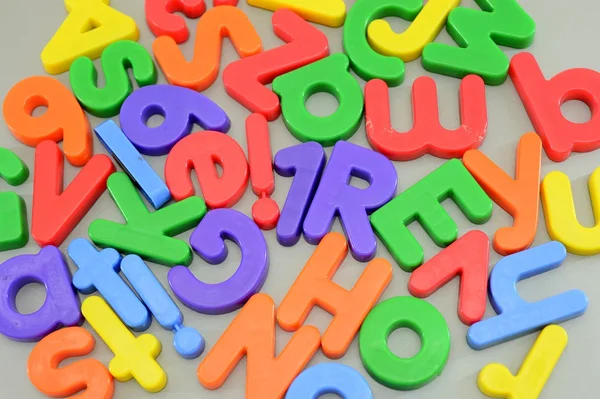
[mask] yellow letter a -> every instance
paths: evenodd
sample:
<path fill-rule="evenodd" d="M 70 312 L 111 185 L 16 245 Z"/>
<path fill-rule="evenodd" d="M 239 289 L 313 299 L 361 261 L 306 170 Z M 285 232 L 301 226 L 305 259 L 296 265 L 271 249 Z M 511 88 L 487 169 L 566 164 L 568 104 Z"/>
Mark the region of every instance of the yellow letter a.
<path fill-rule="evenodd" d="M 51 74 L 59 74 L 69 70 L 72 62 L 80 56 L 86 56 L 92 59 L 98 58 L 106 47 L 112 43 L 121 40 L 132 40 L 136 41 L 139 37 L 139 31 L 134 20 L 128 16 L 108 6 L 110 0 L 65 0 L 65 5 L 69 14 L 63 23 L 42 52 L 41 59 L 45 70 Z"/>

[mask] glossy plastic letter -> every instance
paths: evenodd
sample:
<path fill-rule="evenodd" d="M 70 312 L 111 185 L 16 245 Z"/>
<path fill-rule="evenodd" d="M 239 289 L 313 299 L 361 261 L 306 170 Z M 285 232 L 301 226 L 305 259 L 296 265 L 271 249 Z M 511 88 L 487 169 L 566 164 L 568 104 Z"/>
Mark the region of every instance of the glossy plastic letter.
<path fill-rule="evenodd" d="M 236 272 L 229 278 L 221 283 L 207 284 L 197 279 L 187 267 L 181 266 L 175 267 L 169 271 L 168 278 L 169 283 L 176 296 L 188 307 L 198 312 L 209 314 L 219 314 L 228 313 L 238 309 L 244 305 L 251 296 L 259 292 L 266 280 L 269 264 L 269 260 L 267 244 L 261 230 L 246 216 L 238 211 L 230 209 L 219 209 L 208 212 L 190 237 L 191 246 L 205 261 L 211 264 L 218 264 L 224 262 L 228 253 L 225 239 L 232 240 L 241 250 L 241 262 Z"/>
<path fill-rule="evenodd" d="M 502 258 L 491 271 L 489 282 L 489 295 L 491 304 L 498 315 L 476 323 L 470 327 L 467 333 L 467 341 L 470 347 L 476 350 L 480 350 L 512 340 L 539 330 L 550 324 L 556 324 L 582 315 L 587 308 L 588 300 L 583 291 L 575 289 L 558 294 L 536 302 L 525 302 L 517 292 L 517 282 L 550 271 L 560 266 L 566 258 L 566 249 L 560 242 L 553 241 L 542 245 Z"/>

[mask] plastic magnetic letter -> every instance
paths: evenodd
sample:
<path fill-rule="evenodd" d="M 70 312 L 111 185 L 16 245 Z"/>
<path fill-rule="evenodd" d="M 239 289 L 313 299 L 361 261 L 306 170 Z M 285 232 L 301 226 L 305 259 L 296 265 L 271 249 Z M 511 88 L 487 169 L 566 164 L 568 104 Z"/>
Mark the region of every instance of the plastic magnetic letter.
<path fill-rule="evenodd" d="M 346 14 L 346 8 L 343 0 L 248 0 L 249 5 L 273 11 L 283 8 L 289 9 L 296 13 L 304 19 L 308 21 L 332 27 L 339 27 L 343 25 Z"/>
<path fill-rule="evenodd" d="M 293 246 L 299 241 L 305 218 L 318 186 L 326 160 L 324 149 L 319 143 L 309 142 L 280 150 L 274 157 L 274 164 L 276 172 L 280 175 L 286 177 L 293 177 L 293 181 L 282 210 L 276 230 L 278 242 L 284 246 Z"/>
<path fill-rule="evenodd" d="M 424 49 L 422 55 L 422 64 L 425 69 L 435 73 L 462 78 L 470 74 L 475 74 L 481 76 L 486 84 L 499 85 L 505 82 L 509 67 L 509 59 L 498 46 L 503 46 L 521 49 L 528 47 L 533 43 L 536 27 L 535 22 L 523 9 L 517 0 L 476 0 L 475 2 L 481 7 L 481 11 L 465 7 L 458 7 L 450 12 L 446 26 L 448 32 L 459 46 L 454 46 L 439 42 L 429 43 Z"/>
<path fill-rule="evenodd" d="M 235 139 L 222 133 L 213 131 L 204 131 L 192 134 L 179 141 L 173 148 L 167 157 L 164 169 L 165 179 L 174 199 L 179 201 L 194 196 L 195 189 L 191 179 L 191 169 L 195 170 L 206 204 L 210 209 L 234 206 L 245 193 L 248 181 L 248 164 L 243 150 Z M 220 177 L 215 165 L 222 167 L 222 174 Z"/>
<path fill-rule="evenodd" d="M 565 247 L 557 241 L 552 241 L 545 244 L 516 253 L 503 258 L 497 263 L 490 273 L 489 286 L 489 293 L 490 301 L 497 315 L 474 324 L 467 331 L 467 341 L 470 347 L 476 350 L 484 349 L 537 331 L 550 324 L 556 324 L 583 315 L 589 302 L 583 291 L 575 289 L 532 303 L 524 301 L 517 292 L 517 282 L 550 271 L 560 266 L 566 257 Z"/>
<path fill-rule="evenodd" d="M 307 214 L 303 226 L 303 231 L 306 239 L 309 243 L 316 244 L 330 231 L 335 217 L 339 216 L 345 233 L 348 239 L 352 256 L 360 261 L 368 261 L 374 257 L 377 247 L 376 237 L 370 225 L 368 215 L 388 202 L 394 196 L 397 185 L 397 174 L 392 162 L 379 153 L 345 141 L 340 141 L 335 146 Z M 369 183 L 369 187 L 363 189 L 355 187 L 349 184 L 352 177 L 364 180 Z"/>
<path fill-rule="evenodd" d="M 479 375 L 477 383 L 481 391 L 488 396 L 498 398 L 525 399 L 537 399 L 541 393 L 554 368 L 567 345 L 568 339 L 567 332 L 561 327 L 557 325 L 549 325 L 542 330 L 524 361 L 517 374 L 513 376 L 506 366 L 496 363 L 489 364 L 482 369 Z"/>
<path fill-rule="evenodd" d="M 294 331 L 302 326 L 314 306 L 320 307 L 332 314 L 334 318 L 322 336 L 321 342 L 322 350 L 327 357 L 334 358 L 340 358 L 345 355 L 355 336 L 358 332 L 363 321 L 371 309 L 375 305 L 392 278 L 392 266 L 387 260 L 380 258 L 371 260 L 351 290 L 347 290 L 332 281 L 333 277 L 346 257 L 348 250 L 347 244 L 342 234 L 338 233 L 329 233 L 323 239 L 284 298 L 280 306 L 277 317 L 279 325 L 287 331 Z"/>
<path fill-rule="evenodd" d="M 174 332 L 173 344 L 178 354 L 187 359 L 192 359 L 198 357 L 204 349 L 205 344 L 203 336 L 195 329 L 190 327 L 183 326 L 183 316 L 180 310 L 148 266 L 141 258 L 136 255 L 128 255 L 121 261 L 121 270 L 129 282 L 136 291 L 150 311 L 163 328 Z"/>
<path fill-rule="evenodd" d="M 206 11 L 206 5 L 204 0 L 145 0 L 145 14 L 147 24 L 150 30 L 156 37 L 165 36 L 171 37 L 177 43 L 182 43 L 188 40 L 189 36 L 189 31 L 184 18 L 173 13 L 179 12 L 189 18 L 198 18 Z"/>
<path fill-rule="evenodd" d="M 343 29 L 343 48 L 349 59 L 351 67 L 357 75 L 366 81 L 374 79 L 382 79 L 390 86 L 398 86 L 404 81 L 405 67 L 404 62 L 399 58 L 380 54 L 373 49 L 367 39 L 367 30 L 372 21 L 383 18 L 392 16 L 411 21 L 416 18 L 423 5 L 422 0 L 407 0 L 400 2 L 396 0 L 357 0 L 348 12 Z"/>
<path fill-rule="evenodd" d="M 126 39 L 112 44 L 103 51 L 101 57 L 102 70 L 104 71 L 106 83 L 102 88 L 98 87 L 98 73 L 91 59 L 87 57 L 79 57 L 71 65 L 69 77 L 72 90 L 83 108 L 91 114 L 98 117 L 107 118 L 117 115 L 124 101 L 134 90 L 128 74 L 128 68 L 131 68 L 133 76 L 140 87 L 155 84 L 157 80 L 156 68 L 148 51 L 140 44 Z"/>
<path fill-rule="evenodd" d="M 524 52 L 515 55 L 511 60 L 509 74 L 536 132 L 541 136 L 545 152 L 552 161 L 561 162 L 567 159 L 574 152 L 590 152 L 600 148 L 600 117 L 596 111 L 600 105 L 600 73 L 591 69 L 579 68 L 569 69 L 561 72 L 550 79 L 546 80 L 537 61 L 532 54 Z M 578 100 L 586 104 L 592 112 L 590 120 L 582 123 L 568 121 L 561 112 L 561 107 L 566 101 Z"/>
<path fill-rule="evenodd" d="M 190 229 L 196 226 L 206 212 L 206 207 L 203 200 L 199 197 L 193 197 L 171 204 L 151 213 L 147 208 L 134 186 L 126 174 L 119 172 L 109 177 L 107 185 L 111 196 L 126 220 L 125 224 L 102 219 L 95 219 L 89 226 L 88 233 L 92 241 L 98 246 L 113 248 L 121 252 L 138 255 L 147 260 L 168 266 L 181 265 L 189 265 L 192 260 L 192 253 L 188 245 L 183 241 L 172 237 Z"/>
<path fill-rule="evenodd" d="M 151 319 L 147 309 L 137 296 L 119 275 L 120 269 L 121 256 L 114 248 L 107 248 L 98 252 L 87 239 L 78 238 L 69 243 L 68 254 L 78 268 L 73 277 L 73 285 L 82 293 L 88 295 L 98 291 L 110 305 L 124 323 L 134 331 L 145 331 L 150 325 Z"/>
<path fill-rule="evenodd" d="M 399 33 L 394 32 L 388 22 L 383 19 L 378 19 L 373 21 L 368 25 L 367 34 L 368 40 L 373 49 L 379 53 L 384 55 L 397 57 L 406 62 L 412 61 L 420 57 L 425 46 L 429 43 L 433 42 L 438 35 L 445 24 L 449 13 L 460 4 L 460 0 L 431 0 L 424 4 L 420 11 L 406 31 Z"/>
<path fill-rule="evenodd" d="M 243 357 L 247 356 L 246 385 L 246 399 L 279 399 L 283 397 L 290 384 L 309 362 L 320 346 L 319 330 L 311 326 L 304 326 L 293 335 L 279 356 L 275 357 L 275 334 L 276 330 L 275 306 L 271 297 L 265 294 L 255 294 L 236 316 L 228 327 L 200 364 L 197 373 L 200 383 L 206 388 L 212 390 L 220 388 Z"/>
<path fill-rule="evenodd" d="M 424 76 L 418 78 L 414 81 L 412 89 L 413 119 L 413 127 L 407 132 L 398 132 L 391 126 L 389 97 L 387 85 L 381 79 L 370 80 L 365 87 L 365 127 L 368 141 L 372 148 L 394 161 L 407 161 L 429 154 L 442 158 L 461 158 L 467 150 L 479 147 L 484 140 L 488 126 L 485 87 L 481 78 L 475 75 L 469 75 L 462 80 L 459 91 L 460 118 L 461 122 L 457 129 L 446 129 L 440 123 L 436 82 L 432 78 Z"/>
<path fill-rule="evenodd" d="M 222 40 L 228 36 L 241 59 L 260 53 L 262 49 L 261 39 L 246 14 L 240 9 L 233 6 L 224 5 L 210 9 L 202 17 L 197 24 L 194 52 L 194 56 L 189 63 L 174 39 L 168 36 L 157 37 L 152 46 L 155 57 L 167 80 L 171 84 L 199 91 L 205 90 L 211 86 L 218 77 L 220 65 Z"/>
<path fill-rule="evenodd" d="M 63 148 L 66 157 L 70 164 L 77 166 L 84 166 L 93 155 L 92 147 L 93 143 L 90 126 L 86 115 L 70 90 L 55 78 L 44 76 L 32 76 L 21 81 L 11 88 L 5 98 L 3 105 L 3 116 L 8 127 L 17 140 L 26 145 L 34 147 L 46 140 L 51 140 L 56 142 L 64 141 Z M 39 116 L 34 116 L 33 112 L 39 107 L 46 107 L 46 112 Z"/>
<path fill-rule="evenodd" d="M 512 215 L 514 219 L 513 226 L 501 228 L 495 232 L 493 242 L 494 248 L 500 255 L 508 255 L 529 248 L 533 243 L 537 229 L 539 208 L 541 158 L 542 142 L 536 133 L 531 132 L 525 134 L 521 137 L 517 148 L 515 174 L 515 180 L 501 169 L 482 152 L 478 150 L 467 151 L 464 155 L 463 162 L 466 167 L 496 204 Z"/>
<path fill-rule="evenodd" d="M 143 154 L 156 156 L 168 154 L 175 144 L 191 132 L 195 123 L 204 129 L 222 132 L 227 132 L 230 127 L 230 121 L 224 110 L 206 96 L 186 88 L 168 85 L 153 85 L 141 88 L 133 92 L 124 102 L 120 114 L 120 122 L 122 130 L 135 147 Z M 147 124 L 149 119 L 157 114 L 165 118 L 160 126 L 150 128 Z"/>
<path fill-rule="evenodd" d="M 571 185 L 567 174 L 557 171 L 550 172 L 543 180 L 541 187 L 541 195 L 547 230 L 551 239 L 562 242 L 570 253 L 589 256 L 600 253 L 600 168 L 597 168 L 591 175 L 588 182 L 591 204 L 596 222 L 593 227 L 586 227 L 581 225 L 577 218 Z"/>
<path fill-rule="evenodd" d="M 51 141 L 45 141 L 38 145 L 35 152 L 32 217 L 32 236 L 40 246 L 51 245 L 59 246 L 67 237 L 90 209 L 105 190 L 108 177 L 114 172 L 115 168 L 109 157 L 103 154 L 96 154 L 90 160 L 78 173 L 71 183 L 63 190 L 63 180 L 64 164 L 63 155 L 57 144 Z"/>
<path fill-rule="evenodd" d="M 359 336 L 359 350 L 363 366 L 375 381 L 389 388 L 397 390 L 413 390 L 425 386 L 442 373 L 448 359 L 450 350 L 450 334 L 446 321 L 440 312 L 433 306 L 424 300 L 408 296 L 398 296 L 383 301 L 371 310 L 362 325 Z M 420 337 L 421 348 L 418 354 L 410 358 L 401 358 L 392 353 L 387 345 L 387 341 L 392 332 L 400 328 L 408 328 L 412 330 Z"/>
<path fill-rule="evenodd" d="M 88 355 L 93 351 L 95 344 L 94 336 L 82 327 L 69 327 L 54 332 L 44 338 L 36 344 L 28 358 L 27 367 L 28 376 L 34 386 L 45 395 L 53 397 L 73 397 L 77 392 L 83 391 L 75 398 L 82 399 L 112 399 L 114 392 L 114 381 L 112 376 L 104 365 L 98 360 L 89 358 L 80 360 L 63 367 L 59 368 L 61 362 L 71 357 Z"/>
<path fill-rule="evenodd" d="M 64 0 L 66 9 L 69 14 L 55 34 L 42 51 L 41 58 L 44 69 L 51 74 L 58 74 L 68 71 L 73 61 L 80 56 L 84 56 L 94 59 L 99 58 L 103 50 L 112 43 L 122 40 L 130 40 L 137 41 L 139 37 L 139 31 L 134 19 L 109 6 L 110 0 Z"/>
<path fill-rule="evenodd" d="M 254 221 L 262 230 L 271 230 L 277 225 L 280 215 L 279 205 L 270 197 L 273 193 L 275 189 L 275 183 L 273 169 L 273 162 L 270 139 L 270 134 L 268 122 L 264 116 L 260 114 L 252 114 L 246 118 L 246 137 L 249 169 L 252 189 L 255 195 L 259 197 L 252 206 L 251 213 Z"/>
<path fill-rule="evenodd" d="M 171 269 L 168 274 L 168 280 L 171 288 L 180 301 L 193 310 L 207 314 L 222 314 L 234 311 L 242 307 L 250 297 L 260 291 L 267 277 L 269 262 L 267 243 L 261 231 L 253 221 L 245 215 L 233 209 L 217 209 L 207 213 L 190 237 L 190 243 L 195 252 L 207 262 L 211 264 L 220 264 L 226 260 L 228 253 L 225 239 L 231 240 L 240 248 L 241 256 L 241 262 L 236 272 L 228 279 L 220 283 L 211 284 L 205 283 L 196 278 L 189 269 L 183 266 L 177 266 Z"/>
<path fill-rule="evenodd" d="M 0 230 L 0 251 L 5 251 L 24 247 L 28 243 L 29 239 L 26 204 L 22 197 L 12 191 L 0 192 L 0 226 L 3 226 Z"/>
<path fill-rule="evenodd" d="M 158 175 L 140 154 L 127 138 L 116 123 L 111 120 L 107 120 L 94 129 L 98 137 L 102 143 L 119 164 L 122 168 L 137 185 L 146 199 L 150 202 L 155 209 L 160 208 L 171 199 L 171 194 L 166 184 Z"/>
<path fill-rule="evenodd" d="M 26 164 L 11 150 L 0 146 L 0 178 L 10 185 L 13 186 L 18 186 L 24 183 L 29 178 L 29 170 Z"/>
<path fill-rule="evenodd" d="M 481 231 L 470 231 L 415 270 L 410 277 L 408 285 L 409 292 L 416 297 L 424 298 L 429 296 L 446 284 L 456 276 L 460 276 L 460 284 L 458 314 L 459 318 L 464 324 L 469 325 L 481 320 L 485 314 L 489 258 L 489 240 L 486 234 Z"/>
<path fill-rule="evenodd" d="M 302 372 L 293 382 L 287 392 L 285 399 L 315 399 L 327 394 L 334 394 L 346 399 L 373 399 L 371 390 L 365 378 L 353 368 L 339 363 L 322 363 L 311 367 Z"/>
<path fill-rule="evenodd" d="M 281 97 L 281 108 L 284 121 L 289 131 L 301 142 L 316 141 L 326 146 L 330 146 L 341 140 L 347 140 L 356 132 L 362 119 L 364 101 L 360 85 L 348 71 L 349 62 L 346 55 L 340 53 L 334 54 L 303 67 L 276 78 L 273 82 L 272 89 Z M 315 116 L 306 109 L 306 103 L 311 96 L 320 92 L 325 92 L 334 96 L 339 104 L 337 110 L 329 116 Z"/>
<path fill-rule="evenodd" d="M 62 254 L 59 249 L 53 246 L 45 246 L 35 255 L 28 254 L 16 256 L 3 262 L 0 266 L 0 333 L 15 341 L 29 342 L 38 341 L 53 331 L 66 326 L 80 325 L 82 321 L 79 299 L 71 284 L 71 274 Z M 17 294 L 21 288 L 30 283 L 38 283 L 44 285 L 46 292 L 46 298 L 42 306 L 35 312 L 28 314 L 21 314 L 15 307 Z"/>
<path fill-rule="evenodd" d="M 167 375 L 156 360 L 162 349 L 161 343 L 154 335 L 144 334 L 136 338 L 126 327 L 108 305 L 101 297 L 93 296 L 85 299 L 82 304 L 82 313 L 91 326 L 106 344 L 115 356 L 109 363 L 109 371 L 117 381 L 126 382 L 134 378 L 146 391 L 155 393 L 161 391 L 167 384 Z"/>
<path fill-rule="evenodd" d="M 12 191 L 0 192 L 0 227 L 0 251 L 4 251 L 14 249 L 21 248 L 26 245 L 29 240 L 29 232 L 27 220 L 26 204 L 22 197 Z M 6 148 L 0 147 L 0 178 L 7 182 L 10 186 L 17 186 L 25 182 L 29 176 L 29 170 L 26 164 L 13 152 Z"/>
<path fill-rule="evenodd" d="M 277 77 L 327 56 L 329 52 L 327 35 L 288 9 L 280 9 L 273 14 L 272 19 L 274 33 L 287 44 L 262 52 L 251 57 L 246 57 L 231 63 L 225 67 L 222 74 L 224 87 L 228 95 L 245 107 L 253 113 L 261 113 L 270 121 L 277 119 L 281 113 L 279 97 L 264 85 L 270 84 Z"/>
<path fill-rule="evenodd" d="M 403 270 L 411 272 L 423 263 L 424 255 L 422 247 L 407 227 L 411 223 L 415 221 L 421 224 L 425 231 L 439 247 L 446 247 L 458 238 L 458 228 L 456 223 L 442 206 L 441 202 L 447 199 L 452 199 L 471 223 L 482 224 L 491 219 L 492 211 L 492 202 L 461 162 L 457 158 L 448 161 L 421 180 L 397 196 L 369 217 L 374 230 L 398 264 Z"/>

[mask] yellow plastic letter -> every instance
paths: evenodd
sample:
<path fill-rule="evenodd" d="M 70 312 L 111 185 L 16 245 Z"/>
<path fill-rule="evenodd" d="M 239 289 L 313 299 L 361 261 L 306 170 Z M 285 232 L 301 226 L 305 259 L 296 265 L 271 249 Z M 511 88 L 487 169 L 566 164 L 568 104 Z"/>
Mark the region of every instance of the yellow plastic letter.
<path fill-rule="evenodd" d="M 562 172 L 554 171 L 548 174 L 543 180 L 541 188 L 541 196 L 548 233 L 551 238 L 564 244 L 569 252 L 579 255 L 592 255 L 600 253 L 600 167 L 591 174 L 588 184 L 592 206 L 596 222 L 595 226 L 590 228 L 583 226 L 578 222 L 569 178 Z"/>
<path fill-rule="evenodd" d="M 304 19 L 308 21 L 332 27 L 338 27 L 344 24 L 346 12 L 346 8 L 343 0 L 248 0 L 249 5 L 273 11 L 283 8 L 290 9 L 299 15 Z"/>
<path fill-rule="evenodd" d="M 109 371 L 119 382 L 125 382 L 134 378 L 147 392 L 159 392 L 166 386 L 167 380 L 166 374 L 156 360 L 162 349 L 160 341 L 154 336 L 150 334 L 144 334 L 137 338 L 131 333 L 109 306 L 102 297 L 92 296 L 84 300 L 82 304 L 82 314 L 115 355 L 109 364 Z"/>
<path fill-rule="evenodd" d="M 566 346 L 568 339 L 566 331 L 558 325 L 550 325 L 543 329 L 523 363 L 517 375 L 513 376 L 507 368 L 503 365 L 495 363 L 485 366 L 481 371 L 478 378 L 478 386 L 485 395 L 495 398 L 524 399 L 537 399 Z"/>
<path fill-rule="evenodd" d="M 55 34 L 43 50 L 41 55 L 41 59 L 45 70 L 51 74 L 58 74 L 68 71 L 73 61 L 80 56 L 86 56 L 92 59 L 98 58 L 106 47 L 112 43 L 121 40 L 130 40 L 137 41 L 139 37 L 139 31 L 135 21 L 128 16 L 108 6 L 110 0 L 64 0 L 66 8 L 69 14 Z"/>
<path fill-rule="evenodd" d="M 383 19 L 374 20 L 368 27 L 367 32 L 367 36 L 370 44 L 374 50 L 381 54 L 400 58 L 406 62 L 414 60 L 421 56 L 424 47 L 435 39 L 445 24 L 450 11 L 459 5 L 461 0 L 429 0 L 406 31 L 399 34 L 393 31 L 389 23 Z"/>

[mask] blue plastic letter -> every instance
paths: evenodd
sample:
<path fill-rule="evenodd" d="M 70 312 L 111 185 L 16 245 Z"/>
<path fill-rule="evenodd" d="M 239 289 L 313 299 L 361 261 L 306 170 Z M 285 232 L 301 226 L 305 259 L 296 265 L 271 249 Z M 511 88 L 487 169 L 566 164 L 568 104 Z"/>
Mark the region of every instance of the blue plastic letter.
<path fill-rule="evenodd" d="M 105 299 L 125 324 L 135 331 L 144 331 L 150 326 L 151 320 L 147 309 L 134 293 L 119 275 L 121 255 L 114 249 L 110 247 L 98 252 L 88 240 L 81 238 L 77 238 L 71 242 L 68 248 L 68 254 L 79 269 L 75 273 L 73 277 L 73 284 L 81 293 L 89 295 L 97 290 Z"/>
<path fill-rule="evenodd" d="M 193 328 L 183 326 L 183 316 L 180 310 L 145 262 L 138 255 L 128 255 L 121 261 L 121 270 L 146 305 L 162 327 L 175 333 L 173 343 L 176 350 L 181 356 L 187 359 L 192 359 L 197 357 L 203 352 L 205 344 L 203 338 L 199 332 Z"/>
<path fill-rule="evenodd" d="M 372 399 L 372 392 L 366 380 L 357 371 L 350 367 L 339 363 L 322 363 L 307 369 L 297 376 L 288 390 L 285 399 L 317 399 L 323 395 L 330 394 L 334 394 L 346 399 Z"/>
<path fill-rule="evenodd" d="M 171 194 L 167 186 L 150 166 L 117 125 L 111 120 L 107 120 L 95 128 L 95 132 L 102 143 L 129 176 L 140 188 L 145 197 L 152 205 L 156 210 L 163 205 L 171 198 Z"/>
<path fill-rule="evenodd" d="M 582 315 L 586 310 L 588 301 L 584 292 L 580 290 L 572 290 L 532 303 L 524 301 L 519 295 L 516 288 L 517 282 L 546 272 L 559 267 L 566 257 L 566 250 L 563 244 L 554 241 L 508 256 L 499 261 L 492 270 L 489 283 L 489 293 L 491 304 L 498 315 L 494 317 L 476 323 L 470 327 L 467 333 L 467 341 L 470 347 L 476 350 L 484 349 L 519 337 L 540 330 L 550 324 L 556 324 Z"/>

